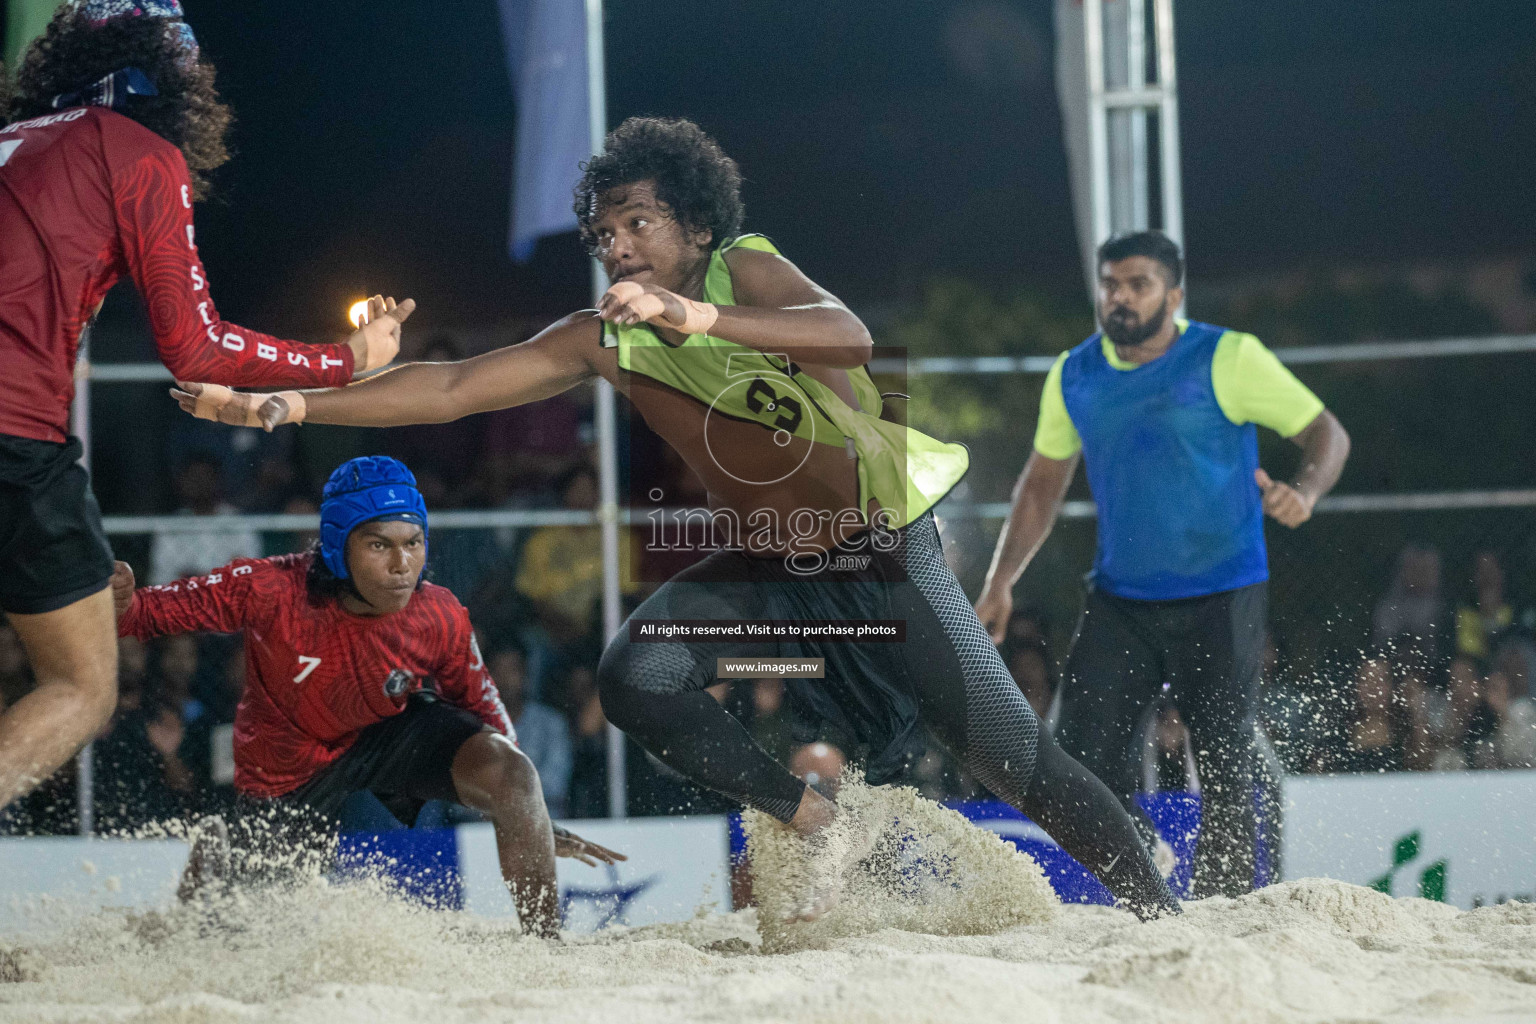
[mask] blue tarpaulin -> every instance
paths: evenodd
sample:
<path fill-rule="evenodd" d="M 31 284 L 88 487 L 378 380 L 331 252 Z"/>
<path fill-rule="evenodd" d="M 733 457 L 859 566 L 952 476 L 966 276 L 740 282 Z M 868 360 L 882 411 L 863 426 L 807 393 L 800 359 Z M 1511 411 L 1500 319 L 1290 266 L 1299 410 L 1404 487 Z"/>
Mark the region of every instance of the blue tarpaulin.
<path fill-rule="evenodd" d="M 499 4 L 513 92 L 517 107 L 509 250 L 516 261 L 526 262 L 541 236 L 576 230 L 577 222 L 572 206 L 572 190 L 580 175 L 580 164 L 591 155 L 585 15 L 583 0 L 500 0 Z"/>
<path fill-rule="evenodd" d="M 394 878 L 406 892 L 437 906 L 454 908 L 464 906 L 464 892 L 455 832 L 452 828 L 399 829 L 344 834 L 339 859 L 340 872 L 364 870 Z M 1112 904 L 1108 891 L 1087 871 L 1019 811 L 1001 801 L 971 801 L 949 805 L 972 821 L 994 830 L 1036 860 L 1063 903 Z M 1178 863 L 1170 882 L 1176 894 L 1189 896 L 1194 851 L 1200 825 L 1200 797 L 1185 792 L 1146 794 L 1138 798 L 1162 836 L 1174 849 Z M 1271 859 L 1262 839 L 1265 830 L 1261 827 L 1256 882 L 1261 886 L 1274 881 Z M 744 854 L 745 842 L 738 814 L 728 816 L 732 863 Z"/>

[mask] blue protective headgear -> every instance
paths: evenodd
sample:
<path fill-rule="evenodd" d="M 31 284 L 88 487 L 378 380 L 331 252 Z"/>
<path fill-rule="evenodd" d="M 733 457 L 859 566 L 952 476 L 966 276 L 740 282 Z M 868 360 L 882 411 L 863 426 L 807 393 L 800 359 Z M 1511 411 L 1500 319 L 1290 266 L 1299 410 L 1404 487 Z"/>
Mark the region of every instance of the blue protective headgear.
<path fill-rule="evenodd" d="M 357 526 L 370 521 L 407 521 L 419 524 L 425 534 L 427 527 L 427 509 L 413 474 L 401 461 L 385 456 L 369 456 L 351 459 L 333 471 L 322 492 L 320 538 L 321 556 L 326 567 L 339 579 L 350 578 L 345 555 L 347 539 Z"/>

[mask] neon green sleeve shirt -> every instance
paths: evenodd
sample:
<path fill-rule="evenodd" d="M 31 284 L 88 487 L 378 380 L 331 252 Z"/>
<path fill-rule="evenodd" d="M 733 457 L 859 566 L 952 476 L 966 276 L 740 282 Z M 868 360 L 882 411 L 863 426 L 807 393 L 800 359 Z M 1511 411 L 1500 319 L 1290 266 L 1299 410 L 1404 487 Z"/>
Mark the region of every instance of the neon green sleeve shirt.
<path fill-rule="evenodd" d="M 1236 424 L 1256 423 L 1289 438 L 1303 431 L 1324 409 L 1324 404 L 1255 336 L 1229 330 L 1219 340 L 1212 361 L 1212 383 L 1217 403 L 1229 420 Z M 1043 457 L 1066 460 L 1081 451 L 1081 439 L 1067 412 L 1061 388 L 1061 372 L 1068 353 L 1063 353 L 1049 370 L 1042 395 L 1034 447 Z M 1120 359 L 1107 337 L 1101 340 L 1106 361 L 1117 370 L 1131 371 L 1138 366 Z"/>
<path fill-rule="evenodd" d="M 1050 459 L 1063 460 L 1070 458 L 1081 450 L 1081 441 L 1077 430 L 1071 420 L 1065 405 L 1061 384 L 1062 367 L 1070 352 L 1063 352 L 1054 363 L 1048 373 L 1041 398 L 1039 415 L 1033 449 Z"/>

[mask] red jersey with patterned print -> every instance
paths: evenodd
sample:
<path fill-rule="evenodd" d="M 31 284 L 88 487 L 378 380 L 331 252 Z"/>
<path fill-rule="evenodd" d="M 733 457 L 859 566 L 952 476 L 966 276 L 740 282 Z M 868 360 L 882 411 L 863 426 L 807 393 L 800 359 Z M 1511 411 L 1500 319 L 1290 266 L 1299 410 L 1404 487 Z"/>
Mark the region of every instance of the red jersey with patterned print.
<path fill-rule="evenodd" d="M 491 728 L 515 739 L 514 729 L 480 655 L 466 610 L 447 588 L 423 583 L 404 610 L 379 617 L 351 614 L 335 599 L 312 603 L 305 582 L 314 555 L 302 554 L 260 559 L 239 559 L 208 575 L 137 590 L 130 606 L 119 621 L 119 634 L 148 638 L 197 631 L 244 632 L 247 683 L 234 723 L 235 785 L 241 792 L 267 799 L 294 790 L 340 757 L 354 743 L 360 730 L 402 712 L 410 693 L 427 686 L 447 701 L 474 713 Z"/>
<path fill-rule="evenodd" d="M 110 288 L 125 274 L 131 275 L 144 300 L 160 358 L 178 379 L 242 386 L 340 386 L 352 379 L 353 355 L 347 345 L 312 345 L 278 339 L 222 321 L 214 305 L 194 240 L 190 176 L 180 149 L 131 119 L 108 109 L 81 107 L 0 127 L 0 359 L 6 386 L 0 390 L 0 433 L 53 442 L 65 441 L 73 392 L 73 370 L 81 333 Z"/>

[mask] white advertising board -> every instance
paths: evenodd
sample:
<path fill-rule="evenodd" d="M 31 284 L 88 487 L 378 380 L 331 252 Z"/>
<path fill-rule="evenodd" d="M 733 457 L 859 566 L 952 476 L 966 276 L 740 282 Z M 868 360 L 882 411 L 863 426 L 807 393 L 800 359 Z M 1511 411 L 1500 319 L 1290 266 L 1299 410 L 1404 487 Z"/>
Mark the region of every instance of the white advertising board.
<path fill-rule="evenodd" d="M 568 929 L 587 933 L 609 923 L 633 925 L 690 920 L 701 906 L 720 912 L 730 911 L 728 832 L 724 816 L 579 821 L 567 823 L 578 834 L 630 856 L 616 866 L 589 867 L 569 858 L 558 861 L 558 876 Z M 188 855 L 188 846 L 180 841 L 110 840 L 61 838 L 0 838 L 0 935 L 11 938 L 106 908 L 148 909 L 174 903 L 177 884 Z M 489 824 L 462 825 L 447 842 L 456 852 L 466 911 L 491 917 L 513 917 L 516 913 L 500 876 L 493 831 Z"/>
<path fill-rule="evenodd" d="M 566 857 L 558 861 L 558 876 L 567 929 L 587 933 L 609 923 L 636 925 L 690 920 L 701 906 L 725 913 L 731 909 L 729 882 L 729 842 L 726 818 L 718 816 L 582 820 L 561 823 L 576 834 L 627 855 L 629 859 L 614 866 L 589 867 Z M 474 914 L 493 917 L 515 917 L 515 909 L 501 879 L 491 825 L 474 823 L 458 829 L 458 857 L 464 892 L 464 909 Z"/>
<path fill-rule="evenodd" d="M 1536 900 L 1536 770 L 1287 777 L 1283 783 L 1283 870 L 1285 878 L 1324 877 L 1382 888 L 1395 896 L 1426 896 L 1466 908 L 1518 899 Z"/>
<path fill-rule="evenodd" d="M 105 907 L 143 909 L 172 903 L 189 850 L 187 844 L 176 840 L 129 840 L 62 838 L 0 838 L 0 934 L 12 936 L 46 925 L 56 925 L 76 913 L 90 913 Z"/>

